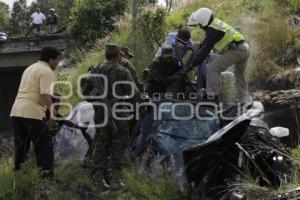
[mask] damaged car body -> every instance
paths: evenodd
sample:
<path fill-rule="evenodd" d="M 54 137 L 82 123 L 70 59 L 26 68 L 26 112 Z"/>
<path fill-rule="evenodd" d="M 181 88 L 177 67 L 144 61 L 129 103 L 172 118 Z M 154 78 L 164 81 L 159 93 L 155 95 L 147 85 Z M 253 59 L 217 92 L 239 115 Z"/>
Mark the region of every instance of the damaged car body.
<path fill-rule="evenodd" d="M 233 106 L 226 109 L 221 109 L 210 104 L 195 102 L 183 103 L 179 101 L 157 101 L 152 103 L 158 104 L 158 113 L 162 113 L 159 119 L 155 118 L 155 111 L 152 110 L 147 113 L 143 119 L 139 121 L 132 136 L 131 143 L 132 150 L 139 157 L 144 157 L 146 153 L 148 158 L 143 160 L 145 164 L 149 168 L 151 173 L 156 173 L 155 167 L 159 165 L 163 166 L 172 171 L 174 176 L 178 184 L 185 187 L 187 191 L 191 191 L 196 194 L 197 199 L 231 199 L 232 197 L 240 199 L 245 199 L 244 195 L 239 193 L 238 188 L 230 188 L 230 183 L 241 180 L 241 172 L 247 168 L 250 172 L 254 179 L 258 180 L 258 185 L 269 185 L 277 189 L 284 180 L 284 173 L 287 173 L 289 162 L 287 158 L 280 154 L 281 149 L 287 150 L 285 146 L 279 142 L 279 138 L 270 134 L 269 129 L 262 119 L 264 111 L 263 105 L 259 102 L 253 102 L 253 104 L 243 107 Z"/>

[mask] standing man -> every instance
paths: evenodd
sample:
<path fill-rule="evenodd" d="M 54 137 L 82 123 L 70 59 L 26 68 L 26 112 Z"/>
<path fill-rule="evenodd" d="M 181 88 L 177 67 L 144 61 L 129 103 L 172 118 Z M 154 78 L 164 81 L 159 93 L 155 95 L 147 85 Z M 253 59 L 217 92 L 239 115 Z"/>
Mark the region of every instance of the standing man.
<path fill-rule="evenodd" d="M 92 155 L 91 165 L 92 169 L 92 178 L 95 182 L 97 187 L 101 191 L 108 189 L 104 181 L 106 173 L 111 166 L 112 172 L 112 179 L 110 185 L 110 190 L 117 190 L 122 188 L 123 184 L 121 180 L 121 170 L 123 169 L 125 150 L 129 142 L 128 134 L 129 136 L 129 129 L 128 120 L 124 120 L 116 119 L 112 113 L 108 113 L 110 109 L 105 109 L 98 106 L 94 106 L 95 112 L 95 124 L 98 125 L 103 123 L 105 117 L 110 116 L 107 124 L 100 128 L 96 127 L 96 133 Z M 136 87 L 132 87 L 127 84 L 121 84 L 115 87 L 116 82 L 123 81 L 134 83 L 134 81 L 129 71 L 122 66 L 122 55 L 121 48 L 114 44 L 108 44 L 105 48 L 105 52 L 106 62 L 95 69 L 96 73 L 103 75 L 107 78 L 108 83 L 106 99 L 109 107 L 113 108 L 116 103 L 130 102 L 134 104 L 139 98 L 139 91 L 136 90 Z M 116 107 L 118 108 L 112 109 L 112 112 L 117 109 L 129 109 L 124 105 L 120 105 Z M 127 113 L 122 112 L 119 116 L 127 117 Z M 103 98 L 96 101 L 105 102 Z M 134 96 L 129 99 L 128 96 Z M 111 162 L 109 162 L 109 157 L 111 158 Z M 95 83 L 93 87 L 97 87 Z M 117 99 L 116 95 L 120 96 Z"/>
<path fill-rule="evenodd" d="M 49 134 L 47 124 L 50 128 L 54 126 L 55 122 L 52 117 L 56 115 L 56 111 L 52 109 L 51 88 L 55 80 L 55 77 L 53 71 L 59 63 L 59 57 L 60 53 L 57 49 L 50 47 L 44 47 L 40 55 L 38 62 L 28 67 L 23 73 L 17 96 L 11 111 L 10 115 L 12 119 L 14 136 L 15 138 L 15 170 L 19 170 L 27 157 L 31 142 L 33 143 L 36 156 L 36 161 L 37 165 L 42 171 L 43 177 L 54 177 L 54 166 L 53 139 L 51 135 Z M 43 119 L 46 109 L 50 109 L 50 120 L 46 123 Z"/>
<path fill-rule="evenodd" d="M 57 31 L 58 17 L 53 8 L 50 9 L 50 13 L 47 17 L 46 24 L 49 26 L 49 30 L 50 34 L 51 34 Z"/>
<path fill-rule="evenodd" d="M 241 103 L 245 103 L 249 102 L 248 89 L 247 83 L 245 77 L 246 64 L 249 56 L 249 45 L 245 41 L 244 36 L 238 31 L 229 25 L 219 19 L 214 18 L 213 11 L 207 8 L 200 8 L 190 16 L 188 23 L 189 26 L 198 26 L 205 31 L 206 35 L 202 45 L 196 53 L 193 63 L 194 66 L 200 65 L 208 56 L 212 48 L 215 53 L 209 61 L 208 65 L 206 90 L 208 99 L 213 99 L 218 102 L 220 76 L 221 72 L 226 71 L 227 68 L 234 65 L 235 83 L 237 88 L 239 100 Z"/>
<path fill-rule="evenodd" d="M 46 19 L 44 14 L 40 12 L 40 10 L 41 9 L 37 8 L 36 12 L 34 12 L 31 16 L 32 21 L 30 26 L 25 36 L 26 37 L 28 36 L 33 29 L 37 29 L 37 30 L 40 34 L 41 25 L 42 25 L 44 20 Z"/>
<path fill-rule="evenodd" d="M 129 60 L 133 58 L 134 56 L 134 54 L 130 52 L 129 48 L 125 47 L 121 47 L 121 51 L 123 52 L 122 57 L 123 57 L 122 62 L 122 66 L 127 69 L 128 69 L 131 74 L 132 77 L 136 85 L 139 90 L 139 91 L 143 91 L 143 87 L 139 80 L 138 75 L 136 69 Z"/>

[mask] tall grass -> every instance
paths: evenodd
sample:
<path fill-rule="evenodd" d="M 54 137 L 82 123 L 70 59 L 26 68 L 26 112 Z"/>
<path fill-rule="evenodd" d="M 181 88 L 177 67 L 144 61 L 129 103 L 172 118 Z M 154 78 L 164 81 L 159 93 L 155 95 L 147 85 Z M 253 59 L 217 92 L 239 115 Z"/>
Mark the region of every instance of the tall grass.
<path fill-rule="evenodd" d="M 139 196 L 143 197 L 148 200 L 156 200 L 158 199 L 163 200 L 167 200 L 174 199 L 172 200 L 181 199 L 181 194 L 179 188 L 176 184 L 174 179 L 170 176 L 165 176 L 163 179 L 159 180 L 154 180 L 150 178 L 147 174 L 140 174 L 136 172 L 138 171 L 129 170 L 125 170 L 124 172 L 124 176 L 123 176 L 126 187 L 129 191 L 137 196 Z"/>
<path fill-rule="evenodd" d="M 34 160 L 30 160 L 26 163 L 24 165 L 22 169 L 14 173 L 11 160 L 4 165 L 0 165 L 0 199 L 3 200 L 22 200 L 43 199 L 54 200 L 69 199 L 67 200 L 90 199 L 95 199 L 100 198 L 100 194 L 94 191 L 92 184 L 89 182 L 88 175 L 85 170 L 76 164 L 68 165 L 62 165 L 57 167 L 55 172 L 56 174 L 56 180 L 47 180 L 42 178 L 39 171 L 35 166 Z"/>
<path fill-rule="evenodd" d="M 84 99 L 80 99 L 77 91 L 78 87 L 78 79 L 80 75 L 87 74 L 89 73 L 89 68 L 95 65 L 101 64 L 105 62 L 105 46 L 108 42 L 113 43 L 120 45 L 127 46 L 129 45 L 130 27 L 128 23 L 123 22 L 119 27 L 117 31 L 111 34 L 104 38 L 97 41 L 96 42 L 93 49 L 87 50 L 82 50 L 71 53 L 70 57 L 75 58 L 72 62 L 74 67 L 71 73 L 66 79 L 72 83 L 73 89 L 71 98 L 67 99 L 66 101 L 70 102 L 73 106 Z M 80 54 L 77 60 L 76 59 L 76 54 Z"/>
<path fill-rule="evenodd" d="M 255 181 L 251 175 L 251 172 L 246 170 L 243 175 L 242 180 L 240 183 L 233 183 L 233 188 L 242 190 L 247 195 L 247 199 L 252 200 L 258 199 L 259 198 L 275 196 L 284 193 L 294 190 L 298 188 L 299 188 L 300 182 L 300 148 L 299 146 L 293 150 L 291 154 L 292 155 L 286 155 L 292 160 L 293 164 L 289 170 L 291 171 L 291 174 L 287 174 L 287 181 L 285 182 L 283 181 L 280 187 L 281 188 L 275 189 L 270 187 L 264 186 L 259 186 L 259 185 L 256 179 Z"/>
<path fill-rule="evenodd" d="M 170 200 L 168 199 L 178 200 L 182 199 L 181 194 L 172 177 L 168 176 L 161 180 L 153 180 L 146 174 L 139 174 L 137 170 L 131 169 L 124 170 L 123 177 L 125 185 L 124 190 L 118 192 L 102 193 L 97 192 L 97 190 L 89 180 L 89 175 L 86 170 L 82 168 L 79 164 L 68 164 L 57 166 L 55 171 L 56 177 L 55 181 L 46 180 L 41 178 L 39 171 L 35 166 L 34 160 L 31 160 L 25 164 L 21 170 L 17 172 L 13 172 L 12 167 L 12 160 L 9 160 L 7 163 L 0 165 L 0 199 L 3 200 L 30 200 L 37 199 L 60 200 L 64 199 L 69 200 L 90 199 L 88 200 L 105 199 L 115 199 L 124 200 L 128 199 L 133 200 L 139 200 L 143 199 L 148 200 Z"/>

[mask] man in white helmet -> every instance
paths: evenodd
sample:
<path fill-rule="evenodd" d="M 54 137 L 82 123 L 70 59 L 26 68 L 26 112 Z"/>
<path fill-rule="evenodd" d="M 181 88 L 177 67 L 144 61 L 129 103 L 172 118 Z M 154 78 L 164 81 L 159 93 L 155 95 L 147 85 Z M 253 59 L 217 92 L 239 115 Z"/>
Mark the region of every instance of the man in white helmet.
<path fill-rule="evenodd" d="M 249 102 L 247 81 L 245 79 L 245 73 L 246 65 L 249 55 L 249 45 L 245 42 L 244 37 L 240 32 L 224 22 L 216 18 L 214 18 L 213 11 L 207 8 L 200 8 L 190 16 L 188 23 L 189 26 L 198 26 L 206 32 L 206 34 L 201 46 L 195 54 L 193 65 L 194 66 L 200 65 L 208 56 L 211 50 L 213 50 L 215 54 L 209 59 L 209 65 L 207 71 L 207 81 L 206 90 L 208 99 L 214 99 L 218 101 L 219 88 L 220 76 L 221 72 L 226 71 L 227 68 L 234 65 L 235 80 L 239 99 L 241 103 L 247 103 Z"/>

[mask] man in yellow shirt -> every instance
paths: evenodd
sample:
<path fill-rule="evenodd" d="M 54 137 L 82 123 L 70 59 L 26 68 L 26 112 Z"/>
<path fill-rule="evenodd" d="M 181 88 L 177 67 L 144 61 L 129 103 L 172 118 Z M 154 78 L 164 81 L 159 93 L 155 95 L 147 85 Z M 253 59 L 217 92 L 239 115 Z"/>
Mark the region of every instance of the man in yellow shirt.
<path fill-rule="evenodd" d="M 36 158 L 37 165 L 42 171 L 44 177 L 53 177 L 54 173 L 54 158 L 52 136 L 49 134 L 47 124 L 51 127 L 55 123 L 51 116 L 56 116 L 56 111 L 51 108 L 53 102 L 51 98 L 52 88 L 55 80 L 55 76 L 52 70 L 54 70 L 58 64 L 60 52 L 56 49 L 52 47 L 44 47 L 40 55 L 38 62 L 31 65 L 23 73 L 17 96 L 16 98 L 10 114 L 13 124 L 13 129 L 15 140 L 15 170 L 20 169 L 21 165 L 25 162 L 30 145 L 31 142 L 33 142 Z M 46 122 L 43 119 L 47 109 L 49 109 L 51 113 L 50 121 Z"/>

